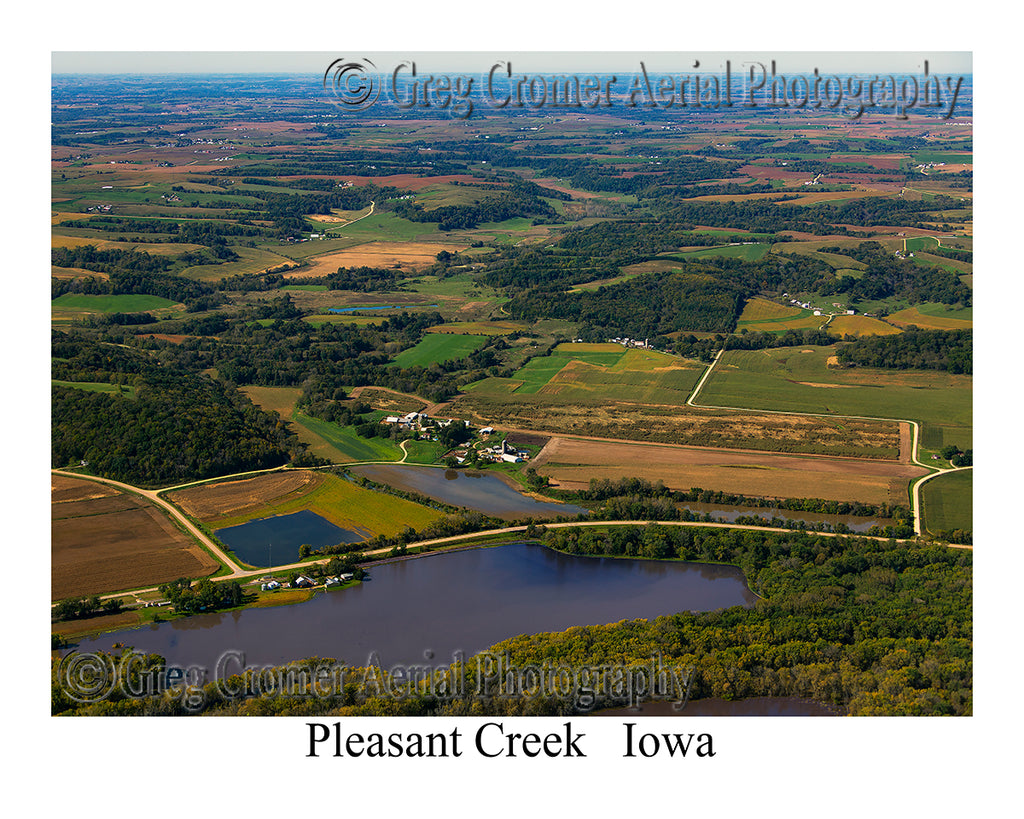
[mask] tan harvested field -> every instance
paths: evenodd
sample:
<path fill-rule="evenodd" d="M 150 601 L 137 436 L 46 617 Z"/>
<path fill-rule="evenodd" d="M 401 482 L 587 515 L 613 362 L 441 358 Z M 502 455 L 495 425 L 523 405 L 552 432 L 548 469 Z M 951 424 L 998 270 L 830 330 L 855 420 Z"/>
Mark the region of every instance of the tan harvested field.
<path fill-rule="evenodd" d="M 308 493 L 322 482 L 324 476 L 315 472 L 305 470 L 277 472 L 246 479 L 203 485 L 168 493 L 165 497 L 193 517 L 207 523 L 222 518 L 233 517 Z"/>
<path fill-rule="evenodd" d="M 739 323 L 766 321 L 798 317 L 803 312 L 801 308 L 788 305 L 782 305 L 760 297 L 753 297 L 747 301 L 738 320 Z"/>
<path fill-rule="evenodd" d="M 942 316 L 931 316 L 923 314 L 914 306 L 891 314 L 887 320 L 892 323 L 904 327 L 913 325 L 923 329 L 949 330 L 958 329 L 970 329 L 973 325 L 973 321 L 969 320 Z"/>
<path fill-rule="evenodd" d="M 90 481 L 58 476 L 51 476 L 51 595 L 54 600 L 95 595 L 168 582 L 182 576 L 201 577 L 214 573 L 220 564 L 173 524 L 162 512 L 142 499 Z"/>
<path fill-rule="evenodd" d="M 409 242 L 371 242 L 355 246 L 349 249 L 310 258 L 308 267 L 286 273 L 284 278 L 297 279 L 322 277 L 336 272 L 339 267 L 359 267 L 364 266 L 380 268 L 402 267 L 416 269 L 434 264 L 437 253 L 443 250 L 454 252 L 465 250 L 467 246 L 463 244 L 423 242 Z"/>
<path fill-rule="evenodd" d="M 553 437 L 531 464 L 562 488 L 577 489 L 587 487 L 591 479 L 637 477 L 658 481 L 673 489 L 703 488 L 764 497 L 810 497 L 871 503 L 893 502 L 906 503 L 908 480 L 926 473 L 923 469 L 906 464 L 862 459 L 830 458 L 732 450 L 719 450 Z"/>
<path fill-rule="evenodd" d="M 59 224 L 63 222 L 73 221 L 77 220 L 90 218 L 93 214 L 72 212 L 73 213 L 52 211 L 51 214 L 51 225 Z"/>
<path fill-rule="evenodd" d="M 507 335 L 517 331 L 521 332 L 529 329 L 530 325 L 524 322 L 494 320 L 496 321 L 472 321 L 447 323 L 428 328 L 427 332 L 433 333 L 452 334 L 486 335 L 491 336 Z"/>
<path fill-rule="evenodd" d="M 91 245 L 100 250 L 118 249 L 128 251 L 133 250 L 157 255 L 172 256 L 200 250 L 202 245 L 183 243 L 144 243 L 118 242 L 99 238 L 51 234 L 51 247 L 56 248 L 73 248 Z"/>
<path fill-rule="evenodd" d="M 101 279 L 105 280 L 109 278 L 108 274 L 79 268 L 68 268 L 55 266 L 51 266 L 51 278 L 64 279 L 76 279 L 84 277 Z"/>
<path fill-rule="evenodd" d="M 847 334 L 855 336 L 882 335 L 888 335 L 900 333 L 900 329 L 876 318 L 859 315 L 836 315 L 828 325 L 827 329 L 834 334 L 843 336 Z"/>
<path fill-rule="evenodd" d="M 557 396 L 534 395 L 496 399 L 468 394 L 454 400 L 446 412 L 481 425 L 488 424 L 505 429 L 544 433 L 565 434 L 619 440 L 705 447 L 720 447 L 763 451 L 896 460 L 899 456 L 899 431 L 895 422 L 844 418 L 842 422 L 811 416 L 768 414 L 751 411 L 722 411 L 681 406 L 649 405 L 624 402 L 564 402 Z"/>

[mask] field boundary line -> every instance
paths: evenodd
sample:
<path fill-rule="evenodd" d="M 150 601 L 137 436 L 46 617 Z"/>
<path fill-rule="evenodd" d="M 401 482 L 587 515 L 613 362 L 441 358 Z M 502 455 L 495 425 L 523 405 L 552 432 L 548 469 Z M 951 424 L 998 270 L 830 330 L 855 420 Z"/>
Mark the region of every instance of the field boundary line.
<path fill-rule="evenodd" d="M 919 500 L 919 487 L 921 483 L 937 475 L 958 471 L 954 468 L 946 469 L 922 462 L 918 457 L 920 435 L 918 422 L 912 419 L 842 414 L 789 411 L 711 405 L 694 402 L 696 398 L 726 350 L 723 346 L 719 351 L 694 389 L 693 393 L 687 401 L 687 405 L 699 408 L 723 410 L 743 410 L 794 416 L 830 418 L 844 418 L 858 420 L 889 421 L 911 424 L 913 432 L 911 450 L 911 463 L 929 470 L 929 474 L 915 480 L 912 484 L 908 493 L 913 516 L 915 535 L 922 535 L 921 510 Z"/>

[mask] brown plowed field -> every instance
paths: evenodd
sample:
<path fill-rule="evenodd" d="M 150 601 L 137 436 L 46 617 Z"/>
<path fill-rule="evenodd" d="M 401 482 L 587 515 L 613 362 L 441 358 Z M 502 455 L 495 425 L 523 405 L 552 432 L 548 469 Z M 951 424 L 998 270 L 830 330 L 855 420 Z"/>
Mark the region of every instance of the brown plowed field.
<path fill-rule="evenodd" d="M 205 522 L 240 514 L 250 509 L 262 508 L 277 503 L 294 494 L 307 493 L 320 484 L 323 476 L 311 470 L 274 472 L 247 479 L 202 485 L 169 493 L 165 497 L 190 515 Z"/>
<path fill-rule="evenodd" d="M 783 498 L 810 497 L 871 503 L 893 502 L 906 503 L 908 480 L 926 473 L 921 468 L 889 461 L 846 458 L 828 458 L 731 450 L 719 450 L 554 437 L 531 464 L 561 488 L 576 489 L 587 487 L 591 479 L 637 477 L 661 482 L 673 489 L 703 488 L 757 496 Z"/>
<path fill-rule="evenodd" d="M 219 564 L 182 532 L 159 510 L 142 499 L 90 481 L 54 476 L 51 482 L 51 595 L 54 600 L 95 595 L 126 589 L 157 585 L 184 576 L 195 578 L 212 574 Z"/>

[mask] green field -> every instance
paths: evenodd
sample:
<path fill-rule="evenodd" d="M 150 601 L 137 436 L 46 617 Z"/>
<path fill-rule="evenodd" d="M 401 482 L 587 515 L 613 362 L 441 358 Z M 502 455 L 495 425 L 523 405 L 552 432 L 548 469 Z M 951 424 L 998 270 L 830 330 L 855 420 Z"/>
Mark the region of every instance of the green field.
<path fill-rule="evenodd" d="M 77 382 L 52 379 L 51 386 L 62 386 L 69 387 L 86 391 L 99 392 L 113 394 L 120 394 L 130 398 L 136 397 L 136 389 L 134 386 L 114 384 L 106 382 Z"/>
<path fill-rule="evenodd" d="M 324 440 L 340 453 L 344 458 L 337 460 L 364 461 L 400 461 L 403 454 L 397 444 L 386 438 L 364 438 L 356 434 L 354 427 L 346 427 L 309 416 L 296 410 L 291 417 L 295 422 Z M 382 417 L 385 413 L 373 413 L 374 418 Z"/>
<path fill-rule="evenodd" d="M 703 365 L 665 354 L 641 349 L 627 349 L 615 344 L 560 344 L 549 356 L 535 356 L 509 378 L 486 378 L 465 388 L 482 396 L 536 395 L 542 394 L 562 403 L 578 403 L 611 402 L 623 400 L 673 405 L 683 404 L 703 371 Z"/>
<path fill-rule="evenodd" d="M 143 294 L 103 295 L 91 295 L 66 293 L 51 302 L 52 309 L 64 311 L 78 311 L 107 313 L 124 312 L 145 312 L 174 306 L 176 302 L 160 297 Z"/>
<path fill-rule="evenodd" d="M 728 245 L 717 247 L 711 247 L 698 250 L 672 254 L 669 258 L 674 258 L 685 261 L 697 259 L 720 257 L 731 258 L 736 258 L 746 261 L 756 261 L 762 258 L 770 249 L 769 244 L 759 243 Z"/>
<path fill-rule="evenodd" d="M 426 366 L 451 360 L 462 359 L 479 349 L 487 339 L 485 335 L 427 334 L 422 340 L 413 347 L 403 351 L 395 357 L 391 365 L 403 368 L 418 366 Z"/>
<path fill-rule="evenodd" d="M 913 162 L 916 164 L 935 163 L 958 164 L 973 164 L 973 153 L 954 153 L 935 151 L 921 151 L 913 154 Z"/>
<path fill-rule="evenodd" d="M 956 530 L 973 531 L 973 470 L 964 470 L 941 476 L 928 481 L 921 487 L 922 507 L 924 527 L 931 533 Z"/>
<path fill-rule="evenodd" d="M 218 264 L 198 265 L 186 268 L 181 275 L 196 280 L 210 282 L 237 275 L 255 274 L 282 267 L 295 267 L 294 261 L 269 249 L 236 246 L 231 249 L 239 256 L 238 260 Z"/>
<path fill-rule="evenodd" d="M 826 366 L 828 358 L 835 355 L 836 347 L 783 348 L 757 351 L 730 351 L 724 354 L 699 395 L 698 404 L 740 408 L 906 419 L 922 422 L 925 441 L 931 424 L 958 429 L 957 436 L 969 435 L 972 424 L 972 377 L 932 371 L 914 370 L 903 371 L 867 368 L 837 369 Z"/>
<path fill-rule="evenodd" d="M 304 317 L 303 320 L 315 327 L 319 327 L 328 324 L 338 324 L 362 326 L 373 325 L 378 325 L 387 320 L 387 316 L 367 316 L 351 314 L 324 314 L 322 315 L 313 315 Z"/>

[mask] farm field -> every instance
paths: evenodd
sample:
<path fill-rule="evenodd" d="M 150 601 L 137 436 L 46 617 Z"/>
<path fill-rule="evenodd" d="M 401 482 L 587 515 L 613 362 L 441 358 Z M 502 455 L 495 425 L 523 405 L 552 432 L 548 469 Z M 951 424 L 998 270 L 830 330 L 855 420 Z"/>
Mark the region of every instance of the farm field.
<path fill-rule="evenodd" d="M 146 312 L 174 307 L 176 302 L 156 296 L 141 294 L 109 295 L 94 295 L 66 293 L 51 301 L 51 309 L 58 311 L 93 312 L 107 313 L 124 312 Z"/>
<path fill-rule="evenodd" d="M 427 335 L 416 345 L 399 353 L 392 362 L 393 366 L 401 367 L 428 366 L 432 364 L 464 358 L 482 347 L 487 337 L 483 335 L 463 335 L 434 333 Z"/>
<path fill-rule="evenodd" d="M 899 328 L 877 318 L 860 315 L 836 315 L 826 326 L 827 330 L 836 335 L 842 336 L 851 335 L 856 337 L 874 335 L 892 335 L 901 332 Z"/>
<path fill-rule="evenodd" d="M 251 520 L 309 510 L 342 528 L 367 531 L 372 535 L 380 534 L 395 535 L 407 525 L 418 529 L 441 517 L 440 512 L 395 496 L 361 487 L 335 475 L 307 470 L 290 470 L 250 478 L 203 485 L 168 493 L 167 497 L 190 515 L 215 528 L 222 528 L 241 524 Z"/>
<path fill-rule="evenodd" d="M 93 392 L 98 392 L 123 395 L 129 398 L 134 398 L 136 394 L 136 389 L 134 386 L 105 382 L 80 382 L 51 379 L 51 386 L 63 386 Z"/>
<path fill-rule="evenodd" d="M 746 329 L 752 331 L 777 332 L 781 333 L 791 329 L 817 329 L 826 321 L 828 317 L 813 315 L 813 311 L 796 306 L 779 304 L 759 297 L 755 297 L 748 300 L 737 322 L 736 331 Z"/>
<path fill-rule="evenodd" d="M 342 463 L 364 460 L 399 460 L 402 456 L 400 449 L 389 440 L 378 438 L 368 439 L 358 436 L 353 429 L 306 415 L 296 410 L 296 404 L 301 394 L 300 388 L 249 386 L 241 389 L 253 402 L 265 410 L 277 412 L 284 421 L 290 422 L 300 441 L 307 444 L 309 453 L 336 463 Z"/>
<path fill-rule="evenodd" d="M 973 325 L 973 312 L 971 308 L 961 309 L 951 309 L 944 305 L 923 304 L 903 309 L 889 315 L 887 321 L 902 327 L 916 326 L 921 329 L 951 330 L 958 329 L 971 329 Z"/>
<path fill-rule="evenodd" d="M 313 452 L 334 462 L 346 463 L 356 461 L 395 461 L 401 459 L 402 453 L 397 444 L 386 438 L 363 438 L 356 433 L 353 427 L 341 426 L 335 423 L 312 417 L 296 410 L 293 414 L 293 420 L 300 426 L 325 441 L 333 449 L 333 453 L 320 447 L 314 448 Z"/>
<path fill-rule="evenodd" d="M 827 365 L 835 353 L 835 346 L 786 348 L 757 351 L 730 351 L 724 354 L 698 397 L 698 405 L 907 419 L 922 422 L 925 431 L 931 423 L 968 429 L 972 426 L 972 377 L 932 371 L 911 370 L 903 371 L 865 368 L 839 369 Z"/>
<path fill-rule="evenodd" d="M 443 250 L 454 252 L 465 249 L 465 245 L 440 242 L 373 241 L 356 245 L 352 247 L 323 255 L 312 256 L 307 259 L 307 266 L 288 272 L 285 277 L 290 280 L 321 277 L 337 272 L 339 267 L 353 268 L 362 267 L 419 269 L 433 264 L 437 254 Z"/>
<path fill-rule="evenodd" d="M 215 573 L 220 564 L 174 524 L 158 509 L 140 498 L 88 480 L 52 475 L 51 480 L 51 596 L 54 600 L 95 595 L 169 582 L 181 576 L 200 577 Z"/>
<path fill-rule="evenodd" d="M 326 314 L 322 315 L 316 315 L 304 316 L 303 320 L 315 327 L 326 325 L 341 324 L 345 325 L 368 326 L 379 325 L 386 321 L 387 316 L 367 316 L 351 314 Z"/>
<path fill-rule="evenodd" d="M 719 246 L 673 254 L 673 257 L 688 261 L 709 258 L 734 258 L 746 261 L 756 261 L 762 258 L 770 249 L 769 245 L 761 243 L 750 243 L 746 244 L 735 244 Z"/>
<path fill-rule="evenodd" d="M 907 503 L 908 481 L 925 473 L 925 469 L 902 463 L 856 459 L 837 459 L 731 450 L 720 450 L 579 439 L 556 436 L 549 441 L 531 465 L 563 489 L 586 489 L 591 479 L 637 477 L 660 482 L 673 489 L 688 490 L 695 487 L 763 497 L 810 497 L 871 503 Z"/>
<path fill-rule="evenodd" d="M 929 480 L 921 488 L 923 521 L 926 529 L 933 534 L 958 530 L 971 531 L 973 527 L 973 470 L 963 470 Z"/>
<path fill-rule="evenodd" d="M 514 332 L 520 332 L 530 330 L 530 325 L 524 322 L 502 321 L 468 321 L 466 322 L 452 322 L 431 327 L 426 331 L 431 333 L 492 336 L 508 335 Z"/>
<path fill-rule="evenodd" d="M 452 402 L 450 412 L 480 424 L 490 424 L 504 429 L 558 433 L 635 441 L 780 452 L 888 459 L 896 460 L 900 455 L 900 432 L 896 423 L 886 421 L 835 419 L 806 416 L 701 409 L 687 406 L 649 405 L 619 399 L 613 403 L 592 397 L 586 403 L 544 394 L 492 396 L 473 391 Z"/>
<path fill-rule="evenodd" d="M 238 246 L 231 249 L 241 258 L 235 261 L 231 261 L 220 264 L 196 265 L 187 268 L 180 274 L 188 278 L 206 282 L 216 282 L 232 276 L 262 273 L 271 270 L 278 270 L 294 267 L 296 263 L 291 259 L 264 249 Z"/>

